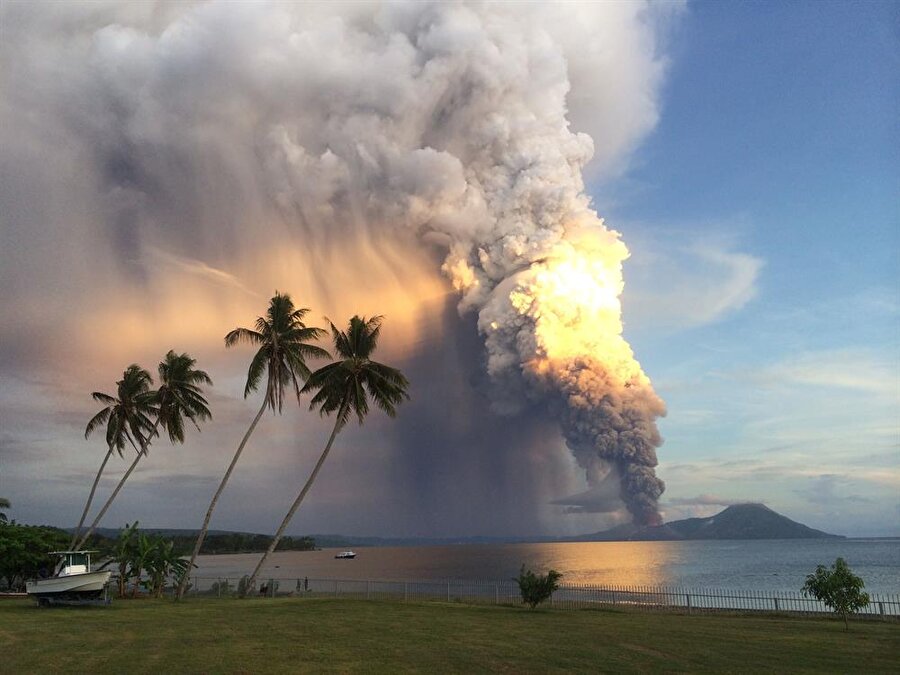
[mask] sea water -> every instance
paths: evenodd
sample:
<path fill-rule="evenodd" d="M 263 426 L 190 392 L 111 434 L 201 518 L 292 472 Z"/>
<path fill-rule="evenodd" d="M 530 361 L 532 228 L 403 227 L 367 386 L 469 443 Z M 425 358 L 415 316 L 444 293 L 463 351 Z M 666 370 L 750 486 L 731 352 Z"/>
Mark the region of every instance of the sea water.
<path fill-rule="evenodd" d="M 631 586 L 678 586 L 688 588 L 714 588 L 761 591 L 798 591 L 809 573 L 819 564 L 831 565 L 837 557 L 844 557 L 853 571 L 864 579 L 868 591 L 876 593 L 900 593 L 900 540 L 871 539 L 821 540 L 537 543 L 521 544 L 480 544 L 392 547 L 357 547 L 355 560 L 337 560 L 333 556 L 343 549 L 277 552 L 271 556 L 259 577 L 287 579 L 432 580 L 506 580 L 516 576 L 522 564 L 540 573 L 552 568 L 562 573 L 566 583 Z M 200 556 L 197 577 L 239 577 L 252 571 L 261 554 Z"/>

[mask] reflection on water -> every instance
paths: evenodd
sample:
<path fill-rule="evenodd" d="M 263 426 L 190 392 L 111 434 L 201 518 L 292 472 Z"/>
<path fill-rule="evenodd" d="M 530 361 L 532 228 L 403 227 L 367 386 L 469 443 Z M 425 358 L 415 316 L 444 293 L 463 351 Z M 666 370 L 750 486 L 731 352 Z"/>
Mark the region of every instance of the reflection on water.
<path fill-rule="evenodd" d="M 335 560 L 334 555 L 339 549 L 303 552 L 280 552 L 273 555 L 261 574 L 279 578 L 296 577 L 394 580 L 475 579 L 495 580 L 515 577 L 522 563 L 538 572 L 552 568 L 564 573 L 564 582 L 582 584 L 705 587 L 763 590 L 799 590 L 805 577 L 818 564 L 831 564 L 838 555 L 845 558 L 854 570 L 865 579 L 868 591 L 892 593 L 900 592 L 900 540 L 795 540 L 783 541 L 599 542 L 359 548 L 356 560 Z M 259 554 L 200 556 L 197 576 L 242 576 L 254 567 Z"/>

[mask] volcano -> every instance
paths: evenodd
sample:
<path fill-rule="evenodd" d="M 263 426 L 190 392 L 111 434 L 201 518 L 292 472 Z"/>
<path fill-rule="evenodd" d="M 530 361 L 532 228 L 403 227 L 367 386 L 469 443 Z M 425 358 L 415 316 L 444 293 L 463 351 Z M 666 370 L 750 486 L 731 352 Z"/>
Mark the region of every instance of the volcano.
<path fill-rule="evenodd" d="M 811 528 L 788 518 L 759 503 L 747 503 L 729 506 L 718 514 L 704 518 L 692 518 L 674 521 L 660 525 L 640 527 L 632 524 L 622 525 L 603 531 L 571 538 L 572 541 L 665 541 L 688 540 L 740 540 L 845 538 L 840 535 L 831 534 Z"/>

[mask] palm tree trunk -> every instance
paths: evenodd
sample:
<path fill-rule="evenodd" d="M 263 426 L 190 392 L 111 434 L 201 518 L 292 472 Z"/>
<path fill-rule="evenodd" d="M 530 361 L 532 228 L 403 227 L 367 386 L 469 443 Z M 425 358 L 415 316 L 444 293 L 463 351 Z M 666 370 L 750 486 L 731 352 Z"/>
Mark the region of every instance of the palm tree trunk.
<path fill-rule="evenodd" d="M 102 474 L 109 459 L 113 451 L 113 445 L 110 444 L 107 453 L 104 458 L 96 475 L 88 498 L 82 514 L 75 531 L 71 542 L 69 548 L 73 548 L 77 542 L 83 525 L 88 513 Z"/>
<path fill-rule="evenodd" d="M 120 480 L 118 484 L 89 528 L 75 547 L 74 550 L 79 550 L 85 544 L 87 540 L 92 534 L 113 502 L 142 457 L 146 455 L 149 440 L 142 440 L 140 450 L 126 472 Z M 151 438 L 155 435 L 160 424 L 160 420 L 158 417 L 153 428 L 148 437 Z"/>
<path fill-rule="evenodd" d="M 181 600 L 186 589 L 190 575 L 190 571 L 194 568 L 196 559 L 206 538 L 211 518 L 217 502 L 227 483 L 241 455 L 248 440 L 266 409 L 269 397 L 268 387 L 266 394 L 263 398 L 263 403 L 243 438 L 226 471 L 210 504 L 193 550 L 187 569 L 180 582 L 175 596 L 175 600 Z"/>
<path fill-rule="evenodd" d="M 267 550 L 261 558 L 245 586 L 246 593 L 252 592 L 255 587 L 256 577 L 267 559 L 274 551 L 283 535 L 284 531 L 302 502 L 315 480 L 330 451 L 334 441 L 340 429 L 341 416 L 338 412 L 332 433 L 320 457 L 306 483 L 283 520 Z"/>

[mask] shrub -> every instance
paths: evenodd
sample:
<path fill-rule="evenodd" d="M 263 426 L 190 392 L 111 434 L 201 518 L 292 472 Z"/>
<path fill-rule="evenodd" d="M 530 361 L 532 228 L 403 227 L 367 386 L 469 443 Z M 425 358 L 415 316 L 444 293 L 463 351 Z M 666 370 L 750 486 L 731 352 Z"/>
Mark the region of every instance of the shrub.
<path fill-rule="evenodd" d="M 861 578 L 853 574 L 843 558 L 838 558 L 829 570 L 823 565 L 819 565 L 813 574 L 808 575 L 802 590 L 805 596 L 813 597 L 822 602 L 837 613 L 844 619 L 845 631 L 848 627 L 847 616 L 870 604 L 868 593 L 863 592 L 864 582 Z"/>
<path fill-rule="evenodd" d="M 559 588 L 558 582 L 563 576 L 558 572 L 552 569 L 545 575 L 537 575 L 530 570 L 526 570 L 523 563 L 517 580 L 523 603 L 528 604 L 532 609 L 551 597 L 553 592 Z"/>
<path fill-rule="evenodd" d="M 219 595 L 231 595 L 233 591 L 232 587 L 228 579 L 219 579 L 210 586 L 210 594 Z"/>
<path fill-rule="evenodd" d="M 20 525 L 15 523 L 6 523 L 0 530 L 0 586 L 15 591 L 24 591 L 26 580 L 40 576 L 52 575 L 56 560 L 48 551 L 65 549 L 68 543 L 69 535 L 65 532 L 53 527 Z"/>

